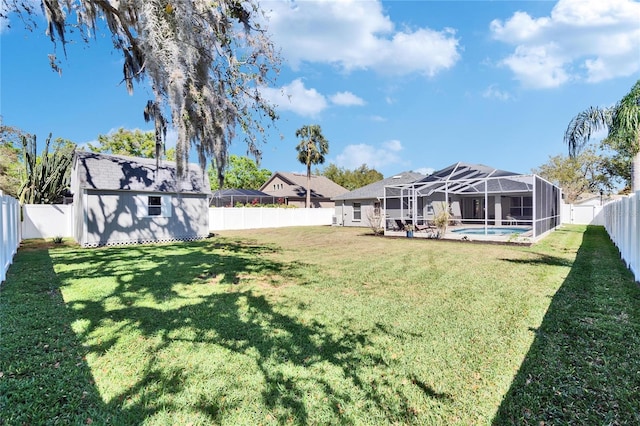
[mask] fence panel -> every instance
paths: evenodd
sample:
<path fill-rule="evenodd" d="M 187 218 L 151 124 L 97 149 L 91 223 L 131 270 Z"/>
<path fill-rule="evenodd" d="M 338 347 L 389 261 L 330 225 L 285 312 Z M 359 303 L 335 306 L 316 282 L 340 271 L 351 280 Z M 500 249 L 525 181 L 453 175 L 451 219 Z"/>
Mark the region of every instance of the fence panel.
<path fill-rule="evenodd" d="M 0 285 L 6 278 L 6 273 L 12 262 L 21 240 L 19 223 L 20 219 L 20 207 L 17 200 L 9 196 L 3 195 L 0 190 Z"/>
<path fill-rule="evenodd" d="M 53 205 L 37 204 L 24 204 L 23 209 L 22 236 L 24 239 L 33 238 L 69 237 L 73 236 L 73 205 L 67 205 L 57 204 Z"/>
<path fill-rule="evenodd" d="M 295 226 L 312 226 L 331 225 L 333 216 L 335 212 L 334 208 L 265 208 L 260 207 L 256 208 L 209 208 L 209 223 L 210 231 L 235 230 L 284 227 Z"/>
<path fill-rule="evenodd" d="M 619 250 L 622 257 L 633 274 L 636 280 L 640 282 L 640 190 L 632 195 L 609 203 L 604 206 L 604 224 L 607 231 L 612 240 Z"/>

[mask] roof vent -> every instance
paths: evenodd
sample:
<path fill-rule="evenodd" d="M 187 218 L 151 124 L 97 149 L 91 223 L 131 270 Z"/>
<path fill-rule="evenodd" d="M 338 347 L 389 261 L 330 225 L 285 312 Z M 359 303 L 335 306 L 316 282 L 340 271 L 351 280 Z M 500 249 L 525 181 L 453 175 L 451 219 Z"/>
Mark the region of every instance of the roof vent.
<path fill-rule="evenodd" d="M 402 175 L 396 175 L 391 178 L 393 179 L 398 179 L 402 178 Z"/>

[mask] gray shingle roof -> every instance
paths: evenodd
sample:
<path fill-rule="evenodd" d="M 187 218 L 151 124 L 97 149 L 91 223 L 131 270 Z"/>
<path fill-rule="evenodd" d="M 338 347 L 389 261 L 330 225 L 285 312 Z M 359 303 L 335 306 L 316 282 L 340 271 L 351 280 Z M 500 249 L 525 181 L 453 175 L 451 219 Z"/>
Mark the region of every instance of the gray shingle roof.
<path fill-rule="evenodd" d="M 415 182 L 415 186 L 422 195 L 429 195 L 434 192 L 442 192 L 446 190 L 451 193 L 485 193 L 485 178 L 487 191 L 491 193 L 512 192 L 520 191 L 525 192 L 532 190 L 532 177 L 483 165 L 459 162 L 433 173 L 417 182 Z"/>
<path fill-rule="evenodd" d="M 72 188 L 107 190 L 127 190 L 141 192 L 204 193 L 211 194 L 209 179 L 197 164 L 189 164 L 184 179 L 177 179 L 177 167 L 175 162 L 167 161 L 160 161 L 156 170 L 156 159 L 131 157 L 88 152 L 77 151 L 75 155 Z"/>
<path fill-rule="evenodd" d="M 307 178 L 305 174 L 277 172 L 259 189 L 269 195 L 280 197 L 306 197 Z M 348 192 L 348 190 L 329 179 L 323 176 L 311 175 L 311 198 L 325 198 L 329 199 L 344 193 Z M 279 177 L 290 184 L 279 190 L 271 191 L 268 190 L 270 183 L 277 177 Z"/>
<path fill-rule="evenodd" d="M 464 179 L 470 179 L 491 177 L 512 176 L 519 175 L 519 173 L 510 172 L 483 165 L 459 162 L 437 171 L 421 180 L 421 182 L 426 182 L 443 181 L 447 180 L 452 181 Z"/>
<path fill-rule="evenodd" d="M 388 185 L 412 183 L 425 177 L 423 174 L 412 172 L 403 172 L 393 176 L 370 184 L 365 186 L 335 197 L 333 199 L 334 201 L 349 200 L 358 200 L 382 198 L 384 195 L 384 187 Z"/>

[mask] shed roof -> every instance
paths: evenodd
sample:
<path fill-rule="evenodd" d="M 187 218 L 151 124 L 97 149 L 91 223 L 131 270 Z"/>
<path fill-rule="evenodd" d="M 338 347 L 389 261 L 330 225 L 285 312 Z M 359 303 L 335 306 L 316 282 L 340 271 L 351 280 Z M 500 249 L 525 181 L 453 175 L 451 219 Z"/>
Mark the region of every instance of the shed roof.
<path fill-rule="evenodd" d="M 384 187 L 388 185 L 403 184 L 408 184 L 420 180 L 426 176 L 417 172 L 405 171 L 384 179 L 354 190 L 337 196 L 333 198 L 334 201 L 349 200 L 359 200 L 383 198 L 384 196 Z"/>
<path fill-rule="evenodd" d="M 306 197 L 307 178 L 306 174 L 279 172 L 275 172 L 269 179 L 260 189 L 268 195 L 280 197 Z M 329 179 L 323 176 L 311 175 L 311 198 L 325 198 L 330 199 L 341 194 L 348 192 L 348 190 Z M 270 191 L 269 186 L 275 178 L 279 178 L 288 184 L 281 189 Z"/>
<path fill-rule="evenodd" d="M 176 162 L 160 160 L 156 169 L 156 159 L 122 156 L 80 151 L 76 151 L 74 161 L 74 168 L 72 188 L 106 190 L 124 190 L 140 192 L 173 192 L 211 194 L 209 179 L 198 165 L 190 163 L 185 171 L 185 178 L 178 179 Z"/>

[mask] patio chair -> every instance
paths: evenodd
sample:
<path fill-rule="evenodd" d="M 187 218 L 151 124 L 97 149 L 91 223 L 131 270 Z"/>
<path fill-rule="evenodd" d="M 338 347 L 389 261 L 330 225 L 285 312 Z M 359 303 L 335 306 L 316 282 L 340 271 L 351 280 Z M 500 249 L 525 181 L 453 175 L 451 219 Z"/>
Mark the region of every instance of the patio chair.
<path fill-rule="evenodd" d="M 509 225 L 518 225 L 517 220 L 516 218 L 510 215 L 507 215 L 506 217 L 506 221 L 507 221 Z"/>
<path fill-rule="evenodd" d="M 417 232 L 426 231 L 427 231 L 430 229 L 434 229 L 434 227 L 430 225 L 429 225 L 428 221 L 421 224 L 416 223 L 415 228 Z"/>

